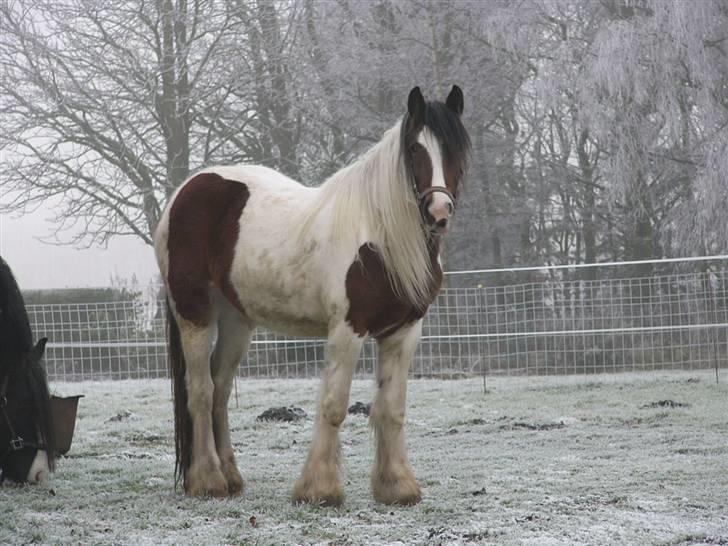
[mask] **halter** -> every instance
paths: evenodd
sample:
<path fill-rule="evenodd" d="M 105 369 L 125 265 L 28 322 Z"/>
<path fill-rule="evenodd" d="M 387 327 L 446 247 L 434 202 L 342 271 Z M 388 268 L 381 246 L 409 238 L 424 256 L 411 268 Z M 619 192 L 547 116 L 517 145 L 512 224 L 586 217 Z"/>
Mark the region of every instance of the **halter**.
<path fill-rule="evenodd" d="M 7 390 L 10 374 L 8 374 L 3 381 L 0 391 L 0 411 L 10 432 L 11 438 L 8 445 L 0 455 L 0 466 L 8 456 L 14 452 L 19 451 L 25 448 L 33 448 L 46 451 L 48 450 L 48 446 L 44 444 L 40 444 L 36 442 L 29 442 L 16 433 L 8 412 L 8 405 Z M 0 475 L 0 482 L 2 482 L 2 478 Z"/>
<path fill-rule="evenodd" d="M 414 176 L 411 176 L 411 182 L 413 191 L 423 218 L 426 218 L 426 199 L 428 196 L 438 192 L 443 193 L 450 199 L 454 211 L 456 207 L 456 200 L 454 196 L 447 188 L 440 186 L 432 186 L 421 192 L 419 190 Z"/>

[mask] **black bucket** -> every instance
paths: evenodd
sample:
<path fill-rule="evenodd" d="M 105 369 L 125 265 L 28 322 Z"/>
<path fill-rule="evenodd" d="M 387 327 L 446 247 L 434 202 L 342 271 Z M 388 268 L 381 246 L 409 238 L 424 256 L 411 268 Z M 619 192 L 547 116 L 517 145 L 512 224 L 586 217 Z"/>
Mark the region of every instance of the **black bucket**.
<path fill-rule="evenodd" d="M 65 455 L 70 449 L 74 432 L 79 399 L 84 395 L 75 395 L 77 396 L 64 397 L 50 396 L 51 410 L 53 416 L 56 448 L 56 453 L 60 455 Z"/>

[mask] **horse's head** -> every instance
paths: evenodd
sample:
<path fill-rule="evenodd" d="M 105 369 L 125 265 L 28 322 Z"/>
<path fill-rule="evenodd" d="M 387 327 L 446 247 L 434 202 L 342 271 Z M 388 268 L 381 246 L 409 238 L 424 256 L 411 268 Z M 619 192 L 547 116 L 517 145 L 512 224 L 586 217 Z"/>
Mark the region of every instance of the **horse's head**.
<path fill-rule="evenodd" d="M 41 482 L 53 467 L 53 450 L 50 446 L 54 444 L 48 389 L 44 371 L 40 365 L 47 339 L 43 338 L 23 357 L 21 363 L 0 380 L 0 470 L 3 479 L 8 478 L 15 482 Z"/>
<path fill-rule="evenodd" d="M 7 264 L 0 260 L 0 480 L 8 478 L 16 482 L 39 482 L 54 468 L 54 439 L 48 387 L 42 360 L 47 339 L 43 338 L 36 344 L 32 345 L 30 328 L 22 296 Z"/>
<path fill-rule="evenodd" d="M 461 120 L 464 102 L 461 89 L 454 85 L 445 102 L 434 101 L 426 102 L 418 86 L 411 90 L 408 100 L 408 112 L 402 123 L 402 152 L 404 156 L 406 169 L 419 205 L 424 222 L 431 232 L 443 235 L 447 230 L 450 219 L 456 208 L 461 182 L 466 172 L 470 149 L 470 140 Z"/>

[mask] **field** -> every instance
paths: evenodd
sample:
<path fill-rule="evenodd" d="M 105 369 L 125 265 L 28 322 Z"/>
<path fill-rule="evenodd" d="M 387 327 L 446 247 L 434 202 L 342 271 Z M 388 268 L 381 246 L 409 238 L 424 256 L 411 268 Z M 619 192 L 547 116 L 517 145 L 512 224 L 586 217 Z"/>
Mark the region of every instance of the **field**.
<path fill-rule="evenodd" d="M 412 464 L 423 488 L 424 502 L 412 508 L 375 505 L 368 490 L 373 441 L 365 416 L 351 415 L 342 432 L 343 482 L 347 498 L 341 510 L 291 505 L 288 495 L 303 461 L 311 433 L 318 382 L 313 380 L 238 380 L 238 403 L 231 399 L 231 422 L 239 465 L 247 486 L 241 497 L 222 501 L 189 499 L 173 489 L 173 435 L 169 384 L 164 380 L 53 384 L 51 390 L 60 395 L 84 394 L 70 456 L 59 461 L 57 472 L 44 486 L 5 485 L 0 487 L 0 544 L 366 544 L 658 544 L 665 545 L 728 544 L 728 388 L 724 371 L 718 386 L 713 371 L 554 378 L 494 378 L 484 396 L 482 380 L 411 380 L 408 398 L 408 440 Z M 271 406 L 301 406 L 310 416 L 296 423 L 258 422 L 255 417 Z M 351 401 L 371 401 L 372 382 L 359 380 L 353 386 Z"/>

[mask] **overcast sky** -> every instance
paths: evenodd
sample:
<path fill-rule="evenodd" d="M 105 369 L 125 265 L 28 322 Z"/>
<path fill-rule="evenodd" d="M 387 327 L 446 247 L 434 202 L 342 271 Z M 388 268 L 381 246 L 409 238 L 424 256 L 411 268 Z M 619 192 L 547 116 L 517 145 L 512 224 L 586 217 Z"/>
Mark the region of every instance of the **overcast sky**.
<path fill-rule="evenodd" d="M 51 216 L 51 212 L 42 208 L 35 212 L 16 219 L 7 215 L 0 215 L 0 253 L 13 270 L 21 289 L 63 288 L 70 287 L 103 287 L 110 286 L 114 277 L 130 280 L 134 274 L 144 284 L 155 278 L 157 271 L 152 248 L 131 237 L 113 239 L 107 249 L 92 248 L 79 250 L 69 246 L 50 245 L 37 240 L 52 233 L 52 225 L 45 219 Z"/>

